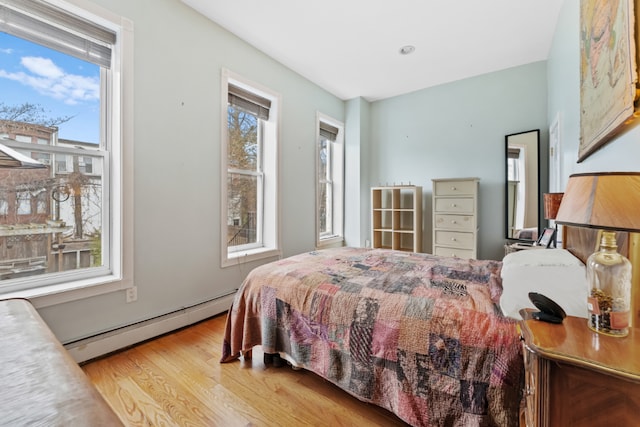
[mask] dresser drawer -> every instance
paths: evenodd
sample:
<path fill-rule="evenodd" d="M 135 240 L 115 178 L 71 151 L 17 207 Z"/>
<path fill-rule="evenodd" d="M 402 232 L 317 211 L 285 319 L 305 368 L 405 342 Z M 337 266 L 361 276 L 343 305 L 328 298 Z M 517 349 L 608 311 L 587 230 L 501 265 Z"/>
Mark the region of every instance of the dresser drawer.
<path fill-rule="evenodd" d="M 434 208 L 435 212 L 450 213 L 457 213 L 474 214 L 474 207 L 475 203 L 473 198 L 436 198 L 434 202 L 435 204 Z"/>
<path fill-rule="evenodd" d="M 466 231 L 473 231 L 476 227 L 475 221 L 475 217 L 470 215 L 459 215 L 439 214 L 435 215 L 434 227 L 440 229 L 444 229 Z"/>
<path fill-rule="evenodd" d="M 446 196 L 467 195 L 471 195 L 475 194 L 477 183 L 476 181 L 435 181 L 433 190 L 435 196 Z"/>
<path fill-rule="evenodd" d="M 472 233 L 451 231 L 435 230 L 435 244 L 438 245 L 453 247 L 464 249 L 472 249 L 474 246 L 474 234 Z"/>
<path fill-rule="evenodd" d="M 446 257 L 455 257 L 464 259 L 468 259 L 475 258 L 475 251 L 470 249 L 462 249 L 456 248 L 442 247 L 436 246 L 434 249 L 434 255 Z"/>

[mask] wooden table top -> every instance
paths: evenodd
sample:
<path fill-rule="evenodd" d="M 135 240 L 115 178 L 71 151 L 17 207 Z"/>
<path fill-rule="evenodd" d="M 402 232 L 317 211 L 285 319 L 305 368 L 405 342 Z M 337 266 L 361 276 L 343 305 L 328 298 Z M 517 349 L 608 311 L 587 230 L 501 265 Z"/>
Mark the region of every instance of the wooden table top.
<path fill-rule="evenodd" d="M 586 318 L 567 316 L 561 324 L 554 324 L 536 320 L 531 317 L 532 309 L 524 309 L 519 312 L 524 319 L 519 324 L 528 348 L 548 359 L 567 362 L 606 373 L 640 382 L 640 328 L 630 328 L 629 334 L 625 337 L 613 337 L 597 333 L 588 328 Z"/>

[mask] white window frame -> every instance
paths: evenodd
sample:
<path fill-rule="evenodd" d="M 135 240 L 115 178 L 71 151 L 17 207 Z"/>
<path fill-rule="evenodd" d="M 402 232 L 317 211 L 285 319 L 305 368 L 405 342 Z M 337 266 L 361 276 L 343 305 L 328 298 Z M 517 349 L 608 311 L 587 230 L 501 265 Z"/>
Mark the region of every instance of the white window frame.
<path fill-rule="evenodd" d="M 220 234 L 221 267 L 227 267 L 267 258 L 281 256 L 280 239 L 279 182 L 278 164 L 279 154 L 279 140 L 281 96 L 277 93 L 253 82 L 227 69 L 222 69 L 221 78 L 221 186 L 220 207 L 221 211 Z M 259 130 L 261 141 L 261 160 L 263 179 L 262 199 L 258 195 L 258 202 L 261 206 L 261 218 L 257 218 L 257 227 L 261 236 L 259 245 L 248 245 L 230 252 L 227 247 L 228 194 L 227 189 L 228 159 L 227 155 L 228 137 L 227 117 L 228 113 L 228 91 L 229 83 L 270 100 L 271 104 L 268 121 L 263 120 Z"/>
<path fill-rule="evenodd" d="M 56 274 L 54 280 L 47 276 L 31 276 L 18 285 L 0 289 L 0 298 L 29 298 L 36 308 L 54 305 L 129 288 L 133 286 L 133 247 L 133 216 L 134 212 L 133 199 L 133 97 L 133 22 L 85 0 L 45 0 L 64 11 L 100 25 L 116 33 L 116 42 L 112 47 L 112 61 L 108 80 L 102 86 L 101 101 L 105 109 L 101 119 L 102 136 L 111 156 L 105 160 L 105 174 L 103 179 L 110 179 L 110 194 L 105 195 L 110 202 L 107 208 L 111 221 L 103 225 L 110 236 L 109 246 L 104 248 L 110 262 L 99 275 L 92 274 L 88 277 L 84 271 L 72 271 Z M 106 71 L 102 70 L 101 82 Z"/>
<path fill-rule="evenodd" d="M 322 248 L 339 246 L 344 243 L 344 192 L 345 188 L 344 173 L 344 165 L 345 161 L 344 156 L 345 147 L 344 140 L 344 124 L 341 122 L 323 113 L 317 112 L 316 117 L 316 172 L 315 176 L 316 206 L 316 248 Z M 333 233 L 326 235 L 320 233 L 320 195 L 318 177 L 319 179 L 320 157 L 320 123 L 322 122 L 338 129 L 338 133 L 335 141 L 329 141 L 330 151 L 329 157 L 330 161 L 328 168 L 330 176 L 326 179 L 332 183 L 331 220 Z"/>

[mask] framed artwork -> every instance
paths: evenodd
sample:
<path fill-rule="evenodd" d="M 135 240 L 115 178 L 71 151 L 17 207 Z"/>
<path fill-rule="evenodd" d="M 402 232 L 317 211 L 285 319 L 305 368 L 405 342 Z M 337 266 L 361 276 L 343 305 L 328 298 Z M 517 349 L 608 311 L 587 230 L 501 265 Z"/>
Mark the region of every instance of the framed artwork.
<path fill-rule="evenodd" d="M 545 228 L 538 239 L 536 243 L 536 246 L 542 246 L 546 248 L 549 248 L 552 242 L 556 232 L 557 231 L 553 228 Z"/>
<path fill-rule="evenodd" d="M 634 0 L 580 0 L 580 39 L 581 49 L 580 72 L 580 137 L 578 155 L 578 163 L 608 142 L 634 118 L 637 77 L 636 50 L 634 29 L 635 23 Z"/>

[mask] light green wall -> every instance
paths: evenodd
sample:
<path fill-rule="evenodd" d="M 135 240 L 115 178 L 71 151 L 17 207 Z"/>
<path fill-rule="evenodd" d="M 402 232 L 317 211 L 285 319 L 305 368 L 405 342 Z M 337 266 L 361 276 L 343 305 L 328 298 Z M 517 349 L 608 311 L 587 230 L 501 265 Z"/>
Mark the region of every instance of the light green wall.
<path fill-rule="evenodd" d="M 371 238 L 367 219 L 370 214 L 368 210 L 369 186 L 369 157 L 371 136 L 370 135 L 371 124 L 370 120 L 371 112 L 371 104 L 362 98 L 356 98 L 346 102 L 345 147 L 345 192 L 347 196 L 345 200 L 345 245 L 366 247 L 366 241 Z"/>
<path fill-rule="evenodd" d="M 282 94 L 281 150 L 280 157 L 281 241 L 285 256 L 312 249 L 315 243 L 315 212 L 314 207 L 315 123 L 317 110 L 344 122 L 344 102 L 258 51 L 177 0 L 93 0 L 100 6 L 132 20 L 134 24 L 134 141 L 126 141 L 134 144 L 135 230 L 135 284 L 138 288 L 138 302 L 126 304 L 124 291 L 44 308 L 39 310 L 60 340 L 66 342 L 169 312 L 213 298 L 238 287 L 246 273 L 257 264 L 220 269 L 220 147 L 221 123 L 220 80 L 223 67 Z"/>
<path fill-rule="evenodd" d="M 577 163 L 580 131 L 580 74 L 579 1 L 564 0 L 558 21 L 548 62 L 549 100 L 548 117 L 551 124 L 558 116 L 560 120 L 560 134 L 562 158 L 561 166 L 562 188 L 566 185 L 569 175 L 576 173 L 610 171 L 640 171 L 640 143 L 640 127 L 636 124 L 632 125 L 620 135 L 580 163 Z"/>
<path fill-rule="evenodd" d="M 370 185 L 379 185 L 409 183 L 422 186 L 424 191 L 423 204 L 424 218 L 423 249 L 429 253 L 432 239 L 431 202 L 432 187 L 431 178 L 480 177 L 479 212 L 479 258 L 500 259 L 504 256 L 505 178 L 505 135 L 540 128 L 543 153 L 548 142 L 546 61 L 530 64 L 455 82 L 372 103 L 371 128 L 372 142 L 371 146 Z"/>

